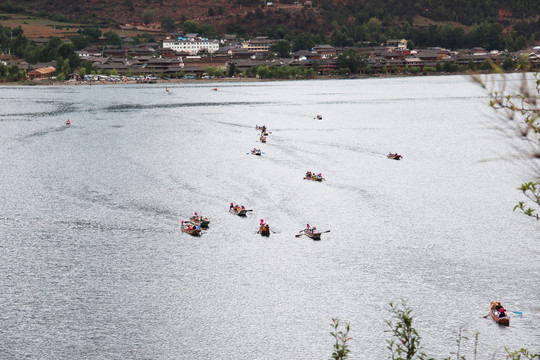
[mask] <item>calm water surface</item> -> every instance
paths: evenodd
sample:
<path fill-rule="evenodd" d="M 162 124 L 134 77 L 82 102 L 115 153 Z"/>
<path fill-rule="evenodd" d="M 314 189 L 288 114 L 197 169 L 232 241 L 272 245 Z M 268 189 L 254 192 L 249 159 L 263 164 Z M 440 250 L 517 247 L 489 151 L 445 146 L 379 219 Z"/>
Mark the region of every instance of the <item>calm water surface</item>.
<path fill-rule="evenodd" d="M 521 198 L 515 187 L 532 177 L 530 164 L 518 158 L 515 143 L 498 129 L 502 124 L 487 105 L 486 93 L 464 76 L 363 80 L 171 85 L 169 94 L 160 86 L 0 87 L 0 359 L 328 359 L 332 352 L 331 317 L 350 322 L 352 359 L 386 359 L 388 302 L 408 299 L 426 352 L 440 360 L 456 350 L 457 331 L 463 327 L 466 336 L 461 353 L 473 359 L 474 333 L 479 330 L 479 359 L 504 358 L 504 347 L 539 350 L 540 291 L 539 252 L 540 224 L 511 210 Z M 195 211 L 211 219 L 210 229 L 199 239 L 180 232 L 179 223 Z M 523 317 L 514 316 L 506 329 L 483 317 L 494 299 L 502 302 L 508 310 L 523 311 Z M 318 242 L 295 236 L 307 222 L 329 232 Z M 245 219 L 227 212 L 230 201 L 255 210 Z M 255 234 L 262 218 L 276 231 L 268 239 Z M 272 131 L 266 144 L 259 143 L 255 126 L 264 124 Z M 328 180 L 320 183 L 302 180 L 306 170 L 321 172 Z M 386 160 L 388 151 L 403 153 L 403 161 Z M 255 146 L 265 153 L 260 157 L 246 155 Z M 69 117 L 72 126 L 62 125 Z M 312 119 L 322 113 L 323 121 Z"/>

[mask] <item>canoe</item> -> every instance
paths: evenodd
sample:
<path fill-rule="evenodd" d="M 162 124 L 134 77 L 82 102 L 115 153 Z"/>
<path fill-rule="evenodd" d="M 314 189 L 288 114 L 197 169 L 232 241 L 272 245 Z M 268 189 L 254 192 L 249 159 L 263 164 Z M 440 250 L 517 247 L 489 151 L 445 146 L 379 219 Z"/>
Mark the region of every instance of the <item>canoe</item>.
<path fill-rule="evenodd" d="M 237 210 L 233 207 L 234 208 L 230 208 L 229 211 L 234 214 L 241 216 L 246 216 L 248 211 L 252 211 L 251 210 L 245 209 L 241 209 Z"/>
<path fill-rule="evenodd" d="M 195 228 L 189 229 L 189 226 L 182 225 L 181 228 L 182 231 L 193 236 L 201 236 L 202 229 L 199 229 Z"/>
<path fill-rule="evenodd" d="M 265 225 L 259 227 L 259 229 L 258 234 L 259 232 L 262 236 L 266 236 L 269 237 L 270 235 L 270 230 L 269 225 Z"/>
<path fill-rule="evenodd" d="M 510 318 L 506 313 L 506 311 L 504 316 L 500 317 L 498 311 L 495 309 L 496 305 L 500 305 L 500 303 L 496 302 L 491 302 L 491 308 L 490 312 L 492 319 L 500 325 L 509 326 Z"/>

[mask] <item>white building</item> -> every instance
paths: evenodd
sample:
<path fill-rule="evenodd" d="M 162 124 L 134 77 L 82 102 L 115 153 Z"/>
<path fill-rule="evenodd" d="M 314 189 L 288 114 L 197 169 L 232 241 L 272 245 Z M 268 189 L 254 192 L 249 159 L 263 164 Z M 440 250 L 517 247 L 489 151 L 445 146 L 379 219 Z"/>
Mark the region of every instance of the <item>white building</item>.
<path fill-rule="evenodd" d="M 176 39 L 163 39 L 163 48 L 169 48 L 175 51 L 180 52 L 186 52 L 192 55 L 197 55 L 199 51 L 204 50 L 210 53 L 215 53 L 219 48 L 219 40 L 210 40 L 206 38 L 195 38 L 179 37 Z"/>

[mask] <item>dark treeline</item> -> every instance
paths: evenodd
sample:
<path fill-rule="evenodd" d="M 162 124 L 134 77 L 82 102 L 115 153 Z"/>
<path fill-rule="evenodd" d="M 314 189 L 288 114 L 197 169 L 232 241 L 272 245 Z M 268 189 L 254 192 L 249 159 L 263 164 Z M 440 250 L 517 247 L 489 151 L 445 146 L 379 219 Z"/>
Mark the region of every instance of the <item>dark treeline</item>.
<path fill-rule="evenodd" d="M 243 16 L 236 15 L 226 26 L 226 31 L 242 36 L 268 36 L 293 42 L 294 50 L 308 49 L 310 45 L 326 43 L 339 47 L 365 45 L 376 46 L 392 38 L 404 38 L 410 40 L 410 47 L 444 47 L 452 49 L 462 48 L 483 47 L 489 50 L 495 49 L 513 51 L 519 50 L 535 43 L 536 39 L 540 39 L 540 21 L 529 16 L 540 13 L 540 2 L 535 0 L 521 0 L 509 2 L 486 0 L 391 0 L 387 1 L 363 0 L 351 0 L 337 4 L 333 1 L 322 0 L 314 7 L 304 7 L 294 15 L 283 9 L 256 9 Z M 414 26 L 414 18 L 417 14 L 438 21 L 452 21 L 457 25 Z M 505 32 L 504 28 L 512 24 L 513 30 Z M 503 11 L 499 18 L 499 10 Z"/>

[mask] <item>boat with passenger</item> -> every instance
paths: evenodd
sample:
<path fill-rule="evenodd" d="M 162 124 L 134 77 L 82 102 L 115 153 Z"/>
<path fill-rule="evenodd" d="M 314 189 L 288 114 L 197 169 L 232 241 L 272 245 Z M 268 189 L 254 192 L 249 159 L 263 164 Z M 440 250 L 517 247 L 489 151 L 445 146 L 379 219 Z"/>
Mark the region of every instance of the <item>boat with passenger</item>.
<path fill-rule="evenodd" d="M 260 156 L 261 155 L 261 151 L 262 150 L 258 149 L 255 148 L 251 150 L 251 154 L 254 155 Z"/>
<path fill-rule="evenodd" d="M 391 153 L 390 151 L 388 155 L 387 153 L 387 158 L 396 160 L 400 160 L 402 157 L 403 156 L 396 153 Z"/>
<path fill-rule="evenodd" d="M 494 301 L 490 303 L 490 314 L 493 320 L 499 324 L 505 326 L 509 326 L 510 320 L 509 316 L 507 315 L 506 311 L 502 306 L 500 302 L 496 302 Z"/>
<path fill-rule="evenodd" d="M 262 218 L 261 220 L 258 233 L 259 233 L 263 236 L 269 237 L 270 235 L 270 227 L 268 224 L 264 223 L 264 221 Z"/>
<path fill-rule="evenodd" d="M 317 174 L 317 173 L 309 171 L 307 171 L 304 177 L 304 179 L 316 181 L 321 181 L 325 180 L 322 176 L 322 174 L 320 173 Z"/>
<path fill-rule="evenodd" d="M 181 230 L 184 232 L 193 236 L 201 236 L 202 230 L 201 226 L 192 224 L 193 223 L 187 222 L 185 223 L 182 219 L 181 226 Z"/>
<path fill-rule="evenodd" d="M 208 228 L 209 222 L 208 218 L 200 216 L 195 212 L 193 216 L 189 220 L 192 224 L 202 226 L 200 227 L 204 229 Z"/>
<path fill-rule="evenodd" d="M 231 203 L 230 206 L 229 211 L 234 214 L 241 216 L 247 216 L 247 212 L 254 211 L 250 209 L 246 209 L 242 204 L 242 206 L 238 205 L 233 205 L 233 203 Z"/>

